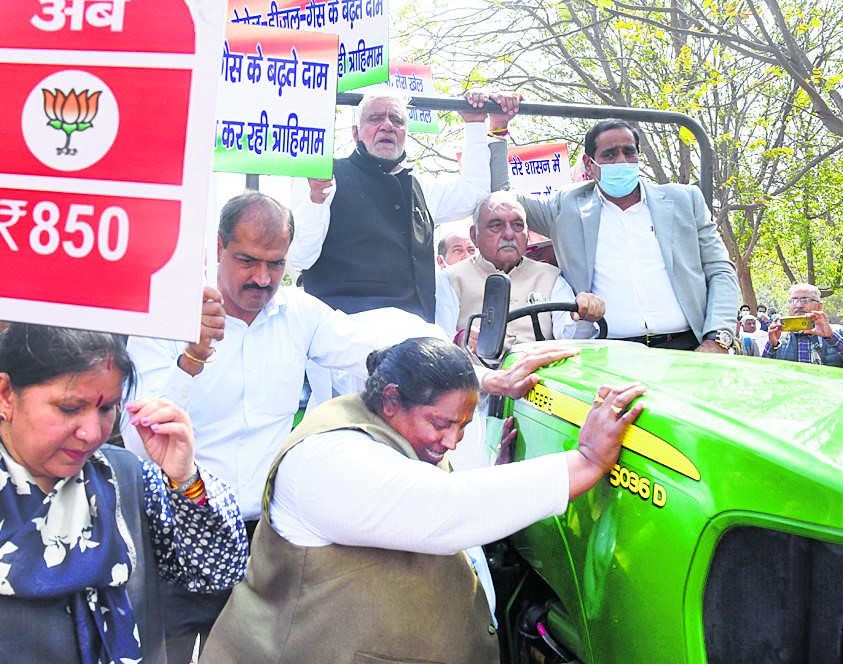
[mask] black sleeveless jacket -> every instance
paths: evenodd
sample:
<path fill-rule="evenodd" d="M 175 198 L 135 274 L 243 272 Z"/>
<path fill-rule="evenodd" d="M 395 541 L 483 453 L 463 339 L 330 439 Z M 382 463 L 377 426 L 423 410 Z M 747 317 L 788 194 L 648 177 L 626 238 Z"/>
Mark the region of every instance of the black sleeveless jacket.
<path fill-rule="evenodd" d="M 302 276 L 304 289 L 333 307 L 350 314 L 381 307 L 395 307 L 419 315 L 430 323 L 434 321 L 435 301 L 433 223 L 418 182 L 407 169 L 395 175 L 384 172 L 374 159 L 355 150 L 349 157 L 334 161 L 336 193 L 332 202 L 330 224 L 319 258 Z"/>

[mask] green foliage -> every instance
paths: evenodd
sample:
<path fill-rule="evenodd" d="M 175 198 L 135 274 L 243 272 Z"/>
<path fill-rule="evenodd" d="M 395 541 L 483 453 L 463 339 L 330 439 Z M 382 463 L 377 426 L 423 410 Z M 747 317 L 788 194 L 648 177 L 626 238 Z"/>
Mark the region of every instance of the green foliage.
<path fill-rule="evenodd" d="M 697 140 L 693 133 L 687 128 L 683 126 L 684 127 L 680 127 L 678 134 L 680 140 L 686 145 L 690 146 L 696 143 Z"/>

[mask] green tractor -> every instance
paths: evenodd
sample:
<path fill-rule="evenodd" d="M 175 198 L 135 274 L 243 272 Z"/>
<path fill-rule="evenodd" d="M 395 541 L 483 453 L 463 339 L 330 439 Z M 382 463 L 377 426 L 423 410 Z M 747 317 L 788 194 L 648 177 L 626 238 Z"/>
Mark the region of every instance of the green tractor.
<path fill-rule="evenodd" d="M 513 459 L 531 458 L 576 447 L 578 431 L 600 386 L 638 381 L 647 386 L 644 411 L 625 436 L 618 463 L 603 482 L 570 504 L 565 514 L 536 523 L 492 548 L 492 566 L 497 585 L 503 659 L 506 664 L 554 664 L 558 662 L 645 664 L 786 662 L 820 664 L 843 663 L 843 370 L 760 358 L 653 349 L 629 342 L 601 339 L 575 342 L 580 354 L 540 370 L 541 381 L 524 399 L 499 401 L 492 417 L 514 416 L 518 432 Z M 508 313 L 505 301 L 485 304 L 478 352 L 499 360 L 505 322 L 559 305 L 543 304 Z M 506 367 L 524 347 L 514 347 L 502 361 Z"/>

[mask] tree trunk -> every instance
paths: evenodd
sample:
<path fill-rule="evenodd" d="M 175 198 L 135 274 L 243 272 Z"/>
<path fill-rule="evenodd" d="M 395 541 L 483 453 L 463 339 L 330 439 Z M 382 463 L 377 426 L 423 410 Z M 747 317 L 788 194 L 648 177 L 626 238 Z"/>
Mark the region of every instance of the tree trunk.
<path fill-rule="evenodd" d="M 754 313 L 757 309 L 757 302 L 753 284 L 751 272 L 748 265 L 741 261 L 736 267 L 737 275 L 742 297 L 741 303 L 748 304 Z"/>

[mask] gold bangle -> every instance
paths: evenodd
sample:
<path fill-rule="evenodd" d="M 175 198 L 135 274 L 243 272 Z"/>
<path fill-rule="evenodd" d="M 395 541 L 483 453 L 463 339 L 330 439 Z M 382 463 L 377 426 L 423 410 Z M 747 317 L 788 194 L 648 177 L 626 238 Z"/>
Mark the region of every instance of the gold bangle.
<path fill-rule="evenodd" d="M 181 354 L 190 360 L 197 364 L 204 365 L 210 363 L 214 361 L 213 357 L 215 353 L 215 349 L 213 347 L 210 355 L 204 360 L 196 357 L 189 353 L 186 349 L 183 349 Z"/>
<path fill-rule="evenodd" d="M 205 487 L 203 479 L 200 476 L 192 485 L 182 492 L 185 496 L 191 500 L 195 501 L 203 495 L 205 494 Z"/>

